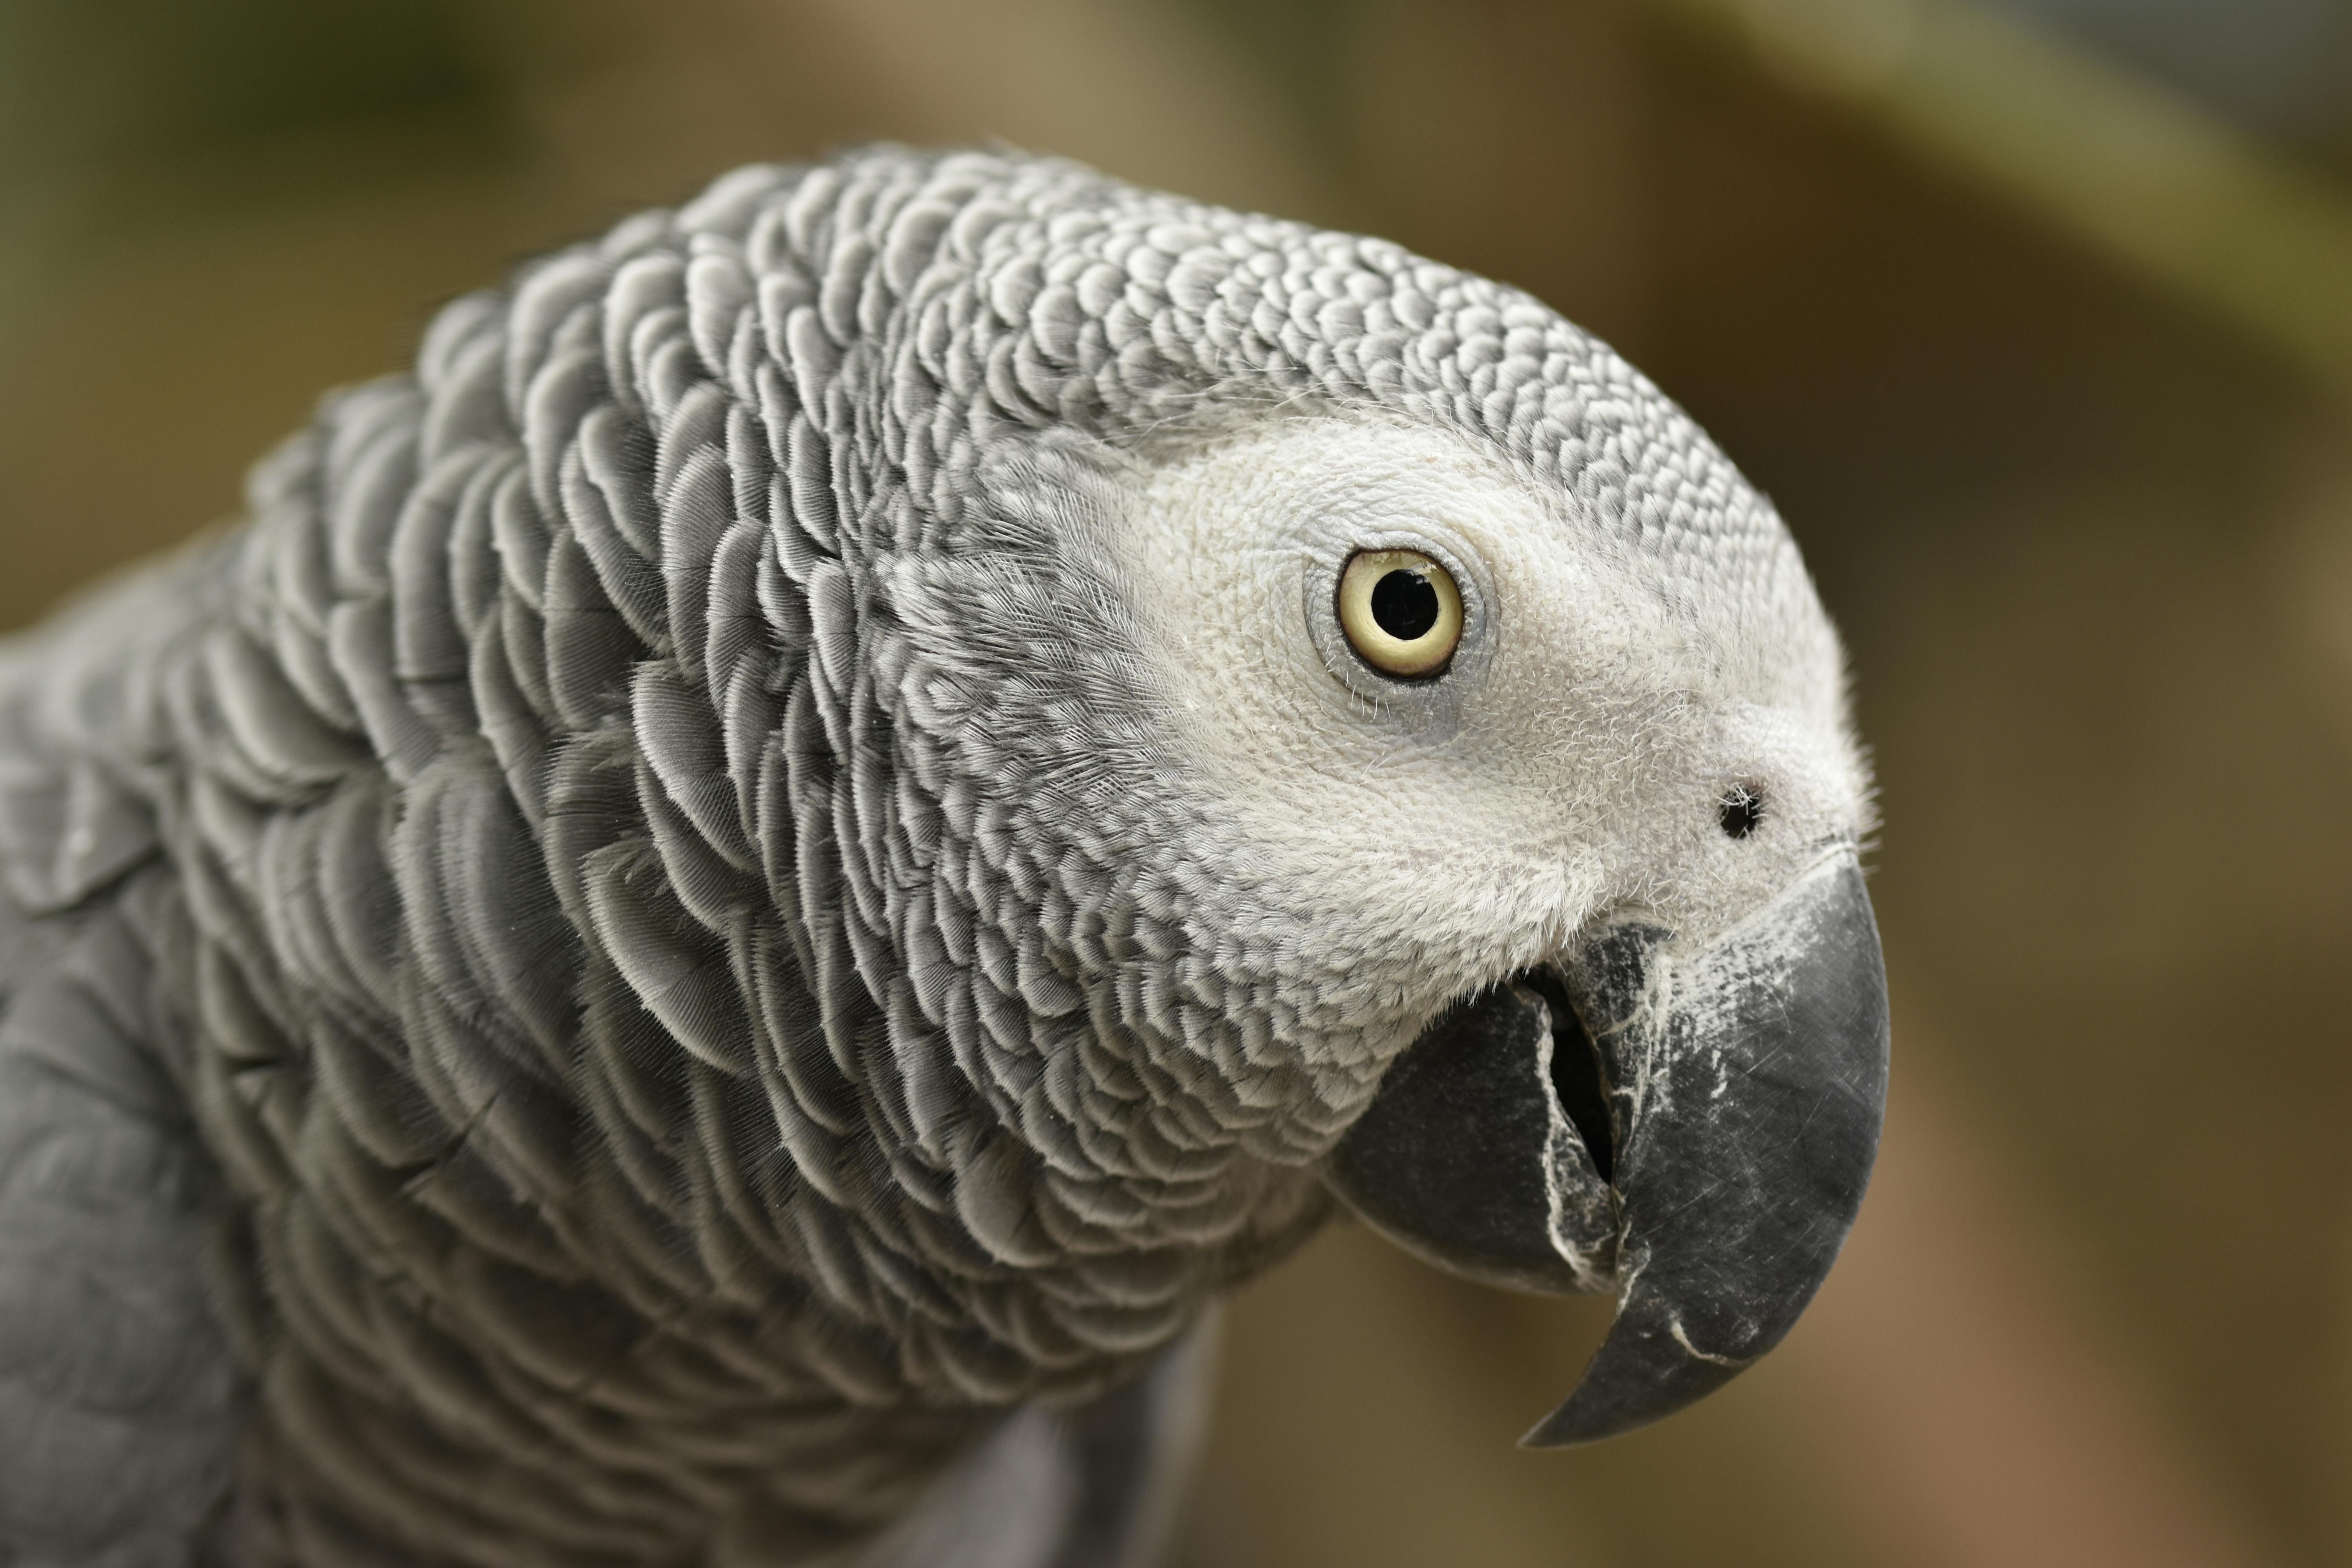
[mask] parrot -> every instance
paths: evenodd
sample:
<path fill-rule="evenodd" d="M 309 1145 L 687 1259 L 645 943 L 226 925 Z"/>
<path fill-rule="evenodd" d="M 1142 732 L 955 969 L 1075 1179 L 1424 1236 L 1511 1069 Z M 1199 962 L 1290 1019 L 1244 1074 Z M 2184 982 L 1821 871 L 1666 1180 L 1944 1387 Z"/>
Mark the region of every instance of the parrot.
<path fill-rule="evenodd" d="M 1842 646 L 1785 522 L 1687 415 L 1610 349 L 1527 293 L 1371 239 L 1150 192 L 1057 157 L 877 146 L 741 170 L 438 309 L 407 372 L 339 391 L 251 474 L 239 519 L 87 591 L 0 647 L 0 1564 L 9 1568 L 1143 1568 L 1166 1548 L 1204 1422 L 1218 1301 L 1345 1214 L 1437 1265 L 1505 1288 L 1616 1295 L 1609 1335 L 1531 1445 L 1601 1439 L 1690 1405 L 1772 1348 L 1815 1293 L 1853 1222 L 1878 1142 L 1889 1051 L 1885 967 L 1862 867 L 1876 811 Z"/>

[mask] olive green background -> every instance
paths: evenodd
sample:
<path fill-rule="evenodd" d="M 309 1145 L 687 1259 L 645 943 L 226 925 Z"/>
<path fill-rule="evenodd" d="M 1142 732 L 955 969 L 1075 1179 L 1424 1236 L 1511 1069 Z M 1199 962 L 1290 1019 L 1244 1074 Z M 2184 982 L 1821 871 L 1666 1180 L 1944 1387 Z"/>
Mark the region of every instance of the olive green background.
<path fill-rule="evenodd" d="M 397 367 L 436 301 L 734 163 L 871 139 L 1012 141 L 1208 198 L 1375 232 L 1528 288 L 1617 343 L 1696 414 L 1789 516 L 1850 644 L 1886 823 L 1873 865 L 1895 1001 L 1896 1089 L 1882 1171 L 1845 1260 L 1782 1352 L 1690 1415 L 1598 1449 L 1529 1455 L 1511 1441 L 1565 1391 L 1606 1323 L 1606 1303 L 1525 1300 L 1459 1284 L 1342 1227 L 1234 1303 L 1215 1433 L 1185 1531 L 1190 1568 L 1383 1568 L 1390 1564 L 2316 1564 L 2352 1563 L 2352 451 L 2338 395 L 2186 292 L 2123 266 L 2063 220 L 1928 155 L 1692 7 L 1541 0 L 0 0 L 0 625 L 24 624 L 92 574 L 236 514 L 242 470 L 330 385 Z"/>

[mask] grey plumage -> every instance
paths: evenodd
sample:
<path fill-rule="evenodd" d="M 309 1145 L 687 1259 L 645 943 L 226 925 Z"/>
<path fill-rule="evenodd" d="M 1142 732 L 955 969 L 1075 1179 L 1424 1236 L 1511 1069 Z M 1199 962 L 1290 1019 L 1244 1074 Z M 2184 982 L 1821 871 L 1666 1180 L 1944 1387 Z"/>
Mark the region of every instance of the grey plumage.
<path fill-rule="evenodd" d="M 1125 1477 L 1090 1505 L 1037 1415 L 1117 1394 L 1229 1285 L 1295 1245 L 1328 1209 L 1313 1167 L 1446 997 L 1532 959 L 1580 918 L 1563 902 L 1498 925 L 1324 900 L 1230 821 L 1195 754 L 1111 519 L 1168 460 L 1269 424 L 1340 418 L 1443 432 L 1589 515 L 1732 680 L 1750 678 L 1748 643 L 1798 647 L 1802 685 L 1843 742 L 1833 645 L 1780 522 L 1683 415 L 1608 351 L 1526 296 L 1371 241 L 1199 206 L 1046 160 L 880 149 L 812 167 L 750 169 L 443 310 L 410 374 L 340 394 L 255 476 L 245 524 L 95 594 L 0 658 L 0 1564 L 800 1563 L 899 1552 L 980 1442 L 1072 1519 L 1144 1489 Z M 1178 1418 L 1129 1413 L 1131 1446 L 1177 1448 Z M 1859 766 L 1839 762 L 1835 832 L 1856 831 Z"/>

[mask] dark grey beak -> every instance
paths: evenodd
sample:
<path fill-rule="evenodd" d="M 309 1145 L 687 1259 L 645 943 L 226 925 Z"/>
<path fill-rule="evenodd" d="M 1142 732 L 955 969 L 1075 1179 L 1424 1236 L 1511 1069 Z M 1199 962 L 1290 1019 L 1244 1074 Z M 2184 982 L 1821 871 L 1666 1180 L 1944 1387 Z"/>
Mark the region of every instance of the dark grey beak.
<path fill-rule="evenodd" d="M 1885 1102 L 1889 1037 L 1884 970 L 1874 921 L 1857 860 L 1849 853 L 1823 861 L 1743 923 L 1700 947 L 1636 918 L 1604 925 L 1558 969 L 1531 972 L 1455 1005 L 1394 1064 L 1376 1100 L 1328 1157 L 1328 1181 L 1361 1216 L 1412 1251 L 1459 1273 L 1526 1289 L 1620 1292 L 1618 1319 L 1570 1398 L 1523 1439 L 1529 1446 L 1558 1446 L 1610 1436 L 1667 1415 L 1717 1388 L 1780 1341 L 1825 1277 L 1856 1214 L 1875 1153 Z"/>

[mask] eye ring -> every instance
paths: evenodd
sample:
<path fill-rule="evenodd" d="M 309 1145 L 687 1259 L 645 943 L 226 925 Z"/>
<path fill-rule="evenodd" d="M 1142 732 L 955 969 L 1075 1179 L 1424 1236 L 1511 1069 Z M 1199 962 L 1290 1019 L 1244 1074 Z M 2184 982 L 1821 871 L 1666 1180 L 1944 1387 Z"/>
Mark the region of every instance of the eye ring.
<path fill-rule="evenodd" d="M 1427 554 L 1411 549 L 1360 550 L 1349 558 L 1340 578 L 1337 597 L 1338 618 L 1351 647 L 1362 660 L 1382 673 L 1402 679 L 1438 673 L 1455 651 L 1464 631 L 1462 594 L 1447 569 Z"/>

